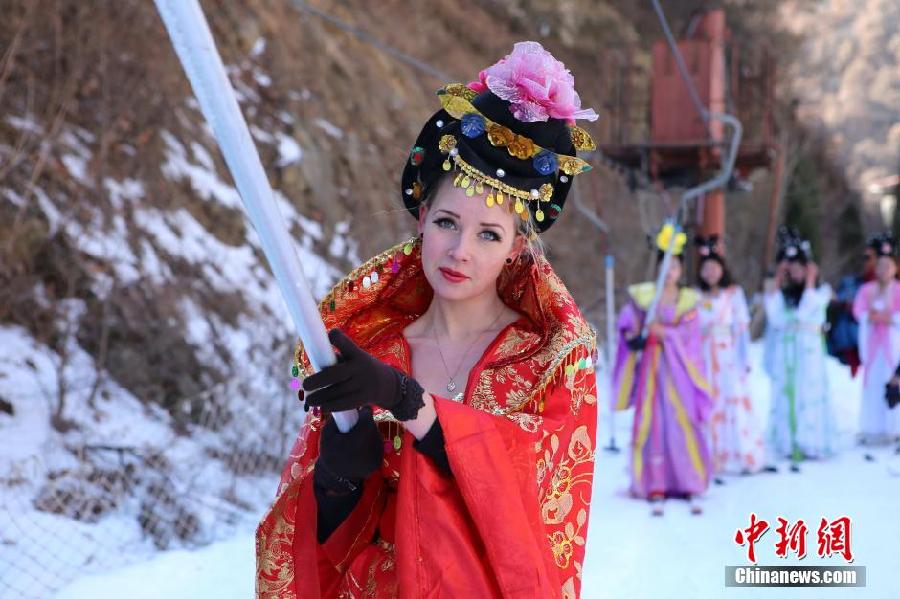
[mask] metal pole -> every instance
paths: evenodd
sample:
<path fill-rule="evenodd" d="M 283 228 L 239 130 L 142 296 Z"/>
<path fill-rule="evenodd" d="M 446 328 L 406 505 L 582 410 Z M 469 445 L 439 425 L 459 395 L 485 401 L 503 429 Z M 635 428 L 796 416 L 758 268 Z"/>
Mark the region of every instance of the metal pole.
<path fill-rule="evenodd" d="M 690 200 L 701 196 L 711 190 L 723 187 L 728 183 L 733 171 L 742 134 L 742 127 L 738 119 L 728 114 L 711 112 L 702 104 L 695 88 L 680 51 L 669 27 L 661 6 L 658 0 L 651 0 L 664 32 L 668 45 L 677 65 L 681 77 L 690 95 L 696 110 L 708 125 L 710 120 L 718 120 L 732 128 L 731 142 L 728 155 L 723 161 L 722 167 L 717 176 L 685 192 L 680 201 L 673 223 L 674 230 L 667 248 L 657 277 L 655 293 L 647 313 L 641 334 L 646 339 L 649 326 L 655 318 L 662 287 L 671 261 L 671 256 L 677 236 L 681 231 L 682 216 Z"/>
<path fill-rule="evenodd" d="M 691 200 L 701 196 L 710 190 L 725 186 L 732 174 L 739 144 L 742 136 L 742 127 L 740 121 L 731 115 L 716 113 L 710 113 L 710 118 L 721 121 L 732 128 L 731 140 L 728 154 L 719 173 L 714 177 L 699 185 L 686 191 L 680 200 L 673 224 L 674 230 L 664 254 L 663 260 L 657 277 L 654 297 L 648 309 L 641 333 L 642 337 L 646 338 L 650 324 L 654 321 L 663 284 L 670 264 L 676 238 L 681 231 L 681 222 L 684 211 Z"/>
<path fill-rule="evenodd" d="M 617 340 L 615 334 L 615 306 L 614 283 L 614 256 L 610 254 L 605 257 L 606 308 L 607 364 L 607 386 L 610 398 L 614 397 L 613 369 L 616 355 Z M 620 449 L 616 446 L 615 437 L 615 409 L 610 409 L 609 424 L 610 444 L 604 449 L 613 453 L 618 453 Z M 612 400 L 609 405 L 612 406 Z"/>

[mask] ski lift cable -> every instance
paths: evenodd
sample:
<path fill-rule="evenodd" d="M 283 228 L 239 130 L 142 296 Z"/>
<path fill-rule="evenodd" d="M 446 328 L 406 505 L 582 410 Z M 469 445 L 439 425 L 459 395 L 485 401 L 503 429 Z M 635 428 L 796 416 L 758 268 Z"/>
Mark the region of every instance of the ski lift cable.
<path fill-rule="evenodd" d="M 687 89 L 696 110 L 703 120 L 707 127 L 708 133 L 708 123 L 711 117 L 710 113 L 703 104 L 695 87 L 686 65 L 669 26 L 662 8 L 658 0 L 651 0 L 658 17 L 668 44 L 671 50 L 681 77 Z"/>
<path fill-rule="evenodd" d="M 362 30 L 320 9 L 316 8 L 301 0 L 292 0 L 292 4 L 300 11 L 311 14 L 352 35 L 360 41 L 373 47 L 385 53 L 393 58 L 443 82 L 449 81 L 453 79 L 441 70 L 426 62 L 401 51 L 394 47 L 384 43 Z M 632 175 L 640 186 L 650 187 L 650 180 L 638 170 L 624 167 L 598 150 L 590 153 L 589 155 L 598 158 L 604 166 L 618 173 Z M 608 227 L 605 223 L 597 224 L 596 217 L 592 217 L 579 206 L 579 210 L 590 220 L 602 230 L 608 233 Z"/>
<path fill-rule="evenodd" d="M 648 309 L 641 336 L 646 336 L 649 325 L 654 320 L 662 288 L 671 260 L 676 238 L 681 229 L 681 224 L 685 209 L 691 200 L 697 198 L 714 189 L 724 187 L 730 179 L 732 174 L 742 133 L 742 126 L 739 120 L 731 115 L 720 113 L 708 113 L 711 119 L 720 121 L 732 128 L 731 142 L 729 148 L 728 154 L 724 161 L 721 169 L 717 175 L 695 187 L 685 191 L 680 200 L 673 223 L 674 229 L 664 254 L 663 261 L 656 282 L 656 288 L 653 300 Z"/>
<path fill-rule="evenodd" d="M 417 69 L 442 82 L 450 81 L 453 79 L 439 69 L 396 48 L 384 43 L 362 30 L 324 11 L 314 7 L 301 0 L 292 0 L 292 4 L 300 11 L 319 17 L 334 26 L 354 36 L 360 41 L 369 45 L 412 67 Z"/>
<path fill-rule="evenodd" d="M 578 186 L 576 181 L 573 181 L 572 190 L 573 201 L 578 211 L 588 220 L 604 233 L 610 233 L 610 226 L 604 221 L 592 210 L 583 204 L 581 200 Z"/>

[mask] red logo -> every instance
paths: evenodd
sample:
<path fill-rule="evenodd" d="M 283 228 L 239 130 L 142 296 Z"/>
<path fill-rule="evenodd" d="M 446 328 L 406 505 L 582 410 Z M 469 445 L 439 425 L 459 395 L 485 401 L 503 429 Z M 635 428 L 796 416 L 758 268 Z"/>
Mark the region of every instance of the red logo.
<path fill-rule="evenodd" d="M 777 518 L 779 525 L 776 529 L 779 539 L 775 546 L 775 552 L 778 557 L 786 558 L 789 552 L 795 553 L 798 559 L 804 558 L 806 554 L 806 541 L 807 527 L 804 521 L 801 519 L 789 527 L 789 522 L 780 516 Z"/>
<path fill-rule="evenodd" d="M 853 557 L 851 547 L 851 521 L 849 517 L 845 516 L 829 522 L 823 517 L 817 530 L 818 544 L 818 548 L 817 552 L 820 557 L 829 557 L 835 553 L 841 554 L 848 563 L 853 561 Z"/>
<path fill-rule="evenodd" d="M 743 546 L 746 542 L 748 545 L 748 558 L 751 563 L 756 563 L 755 552 L 755 544 L 765 533 L 769 529 L 769 524 L 764 520 L 757 520 L 756 513 L 750 513 L 750 526 L 746 529 L 738 529 L 735 535 L 735 542 L 739 545 Z"/>
<path fill-rule="evenodd" d="M 826 558 L 836 554 L 841 555 L 848 563 L 853 561 L 851 542 L 851 519 L 845 515 L 830 521 L 822 517 L 817 532 L 817 553 L 819 557 Z M 793 523 L 778 515 L 777 519 L 778 525 L 775 529 L 778 538 L 775 544 L 775 555 L 786 559 L 792 552 L 799 559 L 806 557 L 806 540 L 808 528 L 804 520 L 800 519 Z M 750 513 L 749 527 L 736 530 L 734 538 L 736 545 L 747 546 L 747 556 L 749 562 L 756 564 L 755 545 L 769 529 L 769 524 L 766 520 L 758 518 L 755 513 Z"/>

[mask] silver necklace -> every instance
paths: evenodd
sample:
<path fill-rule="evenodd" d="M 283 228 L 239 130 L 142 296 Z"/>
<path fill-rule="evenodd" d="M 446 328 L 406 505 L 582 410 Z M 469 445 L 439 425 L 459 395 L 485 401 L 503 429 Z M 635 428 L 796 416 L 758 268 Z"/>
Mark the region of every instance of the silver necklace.
<path fill-rule="evenodd" d="M 454 380 L 465 361 L 466 356 L 478 340 L 480 340 L 484 333 L 492 329 L 503 313 L 502 309 L 499 313 L 488 327 L 477 336 L 473 342 L 469 345 L 464 353 L 458 366 L 451 376 L 440 346 L 434 323 L 432 325 L 432 331 L 435 342 L 446 373 L 449 379 L 446 388 L 448 392 L 452 393 L 458 388 Z"/>

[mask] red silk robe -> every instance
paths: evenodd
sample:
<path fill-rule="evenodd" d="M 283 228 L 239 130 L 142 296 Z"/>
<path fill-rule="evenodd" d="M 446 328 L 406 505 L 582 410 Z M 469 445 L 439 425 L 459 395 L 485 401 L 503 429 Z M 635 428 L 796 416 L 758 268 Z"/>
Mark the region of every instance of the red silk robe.
<path fill-rule="evenodd" d="M 573 598 L 579 595 L 592 486 L 596 416 L 596 383 L 591 361 L 596 339 L 568 292 L 544 258 L 535 263 L 527 259 L 505 268 L 497 284 L 500 297 L 522 316 L 499 334 L 472 370 L 462 400 L 434 398 L 452 474 L 448 475 L 412 447 L 413 437 L 385 411 L 375 415 L 387 444 L 382 469 L 366 481 L 359 504 L 323 545 L 316 542 L 316 507 L 311 474 L 318 452 L 321 419 L 311 416 L 301 429 L 284 470 L 275 502 L 257 529 L 257 598 L 458 597 Z M 369 261 L 338 284 L 320 305 L 326 328 L 341 327 L 361 348 L 409 374 L 410 350 L 401 331 L 424 312 L 434 295 L 421 270 L 420 245 L 414 241 L 399 245 Z M 367 287 L 360 282 L 374 271 L 378 280 Z M 308 368 L 308 359 L 300 347 L 297 362 Z"/>

